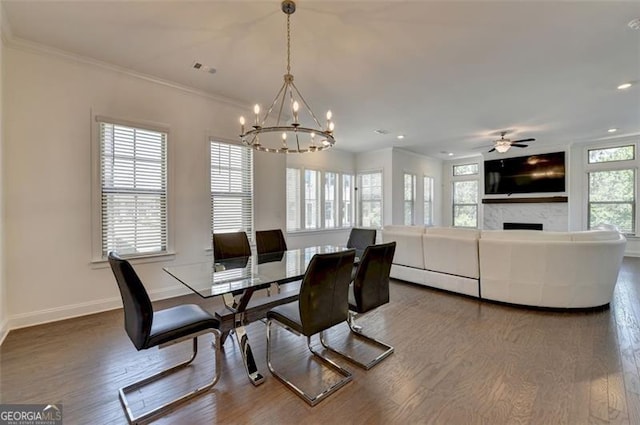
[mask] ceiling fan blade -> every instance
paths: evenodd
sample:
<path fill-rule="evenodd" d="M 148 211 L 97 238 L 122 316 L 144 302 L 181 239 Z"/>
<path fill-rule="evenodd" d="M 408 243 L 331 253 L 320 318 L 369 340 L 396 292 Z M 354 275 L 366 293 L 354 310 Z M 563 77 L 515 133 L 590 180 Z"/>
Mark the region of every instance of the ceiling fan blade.
<path fill-rule="evenodd" d="M 492 149 L 488 151 L 490 153 L 496 151 L 496 148 L 495 147 L 493 148 Z"/>
<path fill-rule="evenodd" d="M 529 146 L 525 144 L 519 144 L 511 143 L 511 146 L 513 147 L 517 147 L 524 148 Z"/>
<path fill-rule="evenodd" d="M 528 139 L 523 139 L 510 142 L 512 143 L 512 145 L 515 143 L 519 143 L 535 141 L 535 139 L 534 138 L 530 138 Z"/>

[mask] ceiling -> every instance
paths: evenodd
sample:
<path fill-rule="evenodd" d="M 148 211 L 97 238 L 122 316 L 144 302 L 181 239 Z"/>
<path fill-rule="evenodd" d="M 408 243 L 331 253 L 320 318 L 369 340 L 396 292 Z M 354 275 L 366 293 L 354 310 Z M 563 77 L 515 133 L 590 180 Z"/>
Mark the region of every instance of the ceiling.
<path fill-rule="evenodd" d="M 511 139 L 535 137 L 535 146 L 554 145 L 640 135 L 640 31 L 626 25 L 640 14 L 640 1 L 357 1 L 299 0 L 292 19 L 292 70 L 298 87 L 317 115 L 331 108 L 336 124 L 336 148 L 356 152 L 393 146 L 442 159 L 451 151 L 455 157 L 486 152 L 502 130 L 510 130 Z M 286 19 L 277 0 L 247 1 L 61 1 L 1 0 L 10 30 L 9 39 L 36 43 L 122 67 L 246 104 L 248 116 L 254 103 L 269 104 L 282 83 L 286 65 Z M 194 60 L 217 69 L 215 75 L 192 69 Z M 627 90 L 616 90 L 618 85 L 629 81 L 638 83 Z M 375 134 L 376 128 L 388 131 L 386 135 Z M 618 128 L 617 133 L 607 133 L 608 128 Z"/>

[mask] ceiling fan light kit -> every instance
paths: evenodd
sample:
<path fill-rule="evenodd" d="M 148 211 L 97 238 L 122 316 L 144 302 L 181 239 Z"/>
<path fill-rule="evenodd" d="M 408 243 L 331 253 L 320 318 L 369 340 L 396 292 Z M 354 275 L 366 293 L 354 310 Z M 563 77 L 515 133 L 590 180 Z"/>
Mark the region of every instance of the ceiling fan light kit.
<path fill-rule="evenodd" d="M 499 153 L 505 153 L 510 150 L 511 147 L 525 148 L 529 146 L 521 143 L 526 142 L 531 142 L 536 140 L 533 138 L 524 139 L 513 141 L 509 140 L 504 137 L 508 132 L 502 130 L 500 139 L 494 141 L 494 146 L 489 152 L 497 151 Z"/>

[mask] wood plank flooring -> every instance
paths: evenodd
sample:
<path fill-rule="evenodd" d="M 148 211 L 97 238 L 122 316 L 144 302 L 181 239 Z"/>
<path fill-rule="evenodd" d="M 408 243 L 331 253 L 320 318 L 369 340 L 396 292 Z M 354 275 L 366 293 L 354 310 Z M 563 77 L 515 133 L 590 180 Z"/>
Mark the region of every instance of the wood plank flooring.
<path fill-rule="evenodd" d="M 354 373 L 354 381 L 312 409 L 271 376 L 265 363 L 266 331 L 262 322 L 251 324 L 247 329 L 259 368 L 266 378 L 265 384 L 254 388 L 246 378 L 235 338 L 228 338 L 222 356 L 222 377 L 214 389 L 155 422 L 159 424 L 456 424 L 640 424 L 640 259 L 625 258 L 610 310 L 571 313 L 528 310 L 482 302 L 398 281 L 392 281 L 391 303 L 359 319 L 367 333 L 393 345 L 397 352 L 369 371 L 364 371 L 335 356 L 330 356 Z M 163 350 L 154 349 L 137 352 L 124 332 L 122 310 L 117 310 L 10 332 L 0 350 L 0 403 L 63 403 L 64 424 L 126 424 L 116 389 L 190 356 L 189 342 Z M 200 352 L 194 365 L 174 378 L 152 385 L 130 397 L 135 411 L 160 403 L 210 378 L 213 364 L 209 337 L 200 339 Z M 307 355 L 305 341 L 277 327 L 274 363 L 313 387 L 313 380 L 334 380 Z M 212 311 L 221 305 L 216 301 L 201 302 L 195 295 L 155 303 L 157 309 L 184 302 L 198 302 Z M 330 334 L 331 343 L 353 345 L 345 324 Z"/>

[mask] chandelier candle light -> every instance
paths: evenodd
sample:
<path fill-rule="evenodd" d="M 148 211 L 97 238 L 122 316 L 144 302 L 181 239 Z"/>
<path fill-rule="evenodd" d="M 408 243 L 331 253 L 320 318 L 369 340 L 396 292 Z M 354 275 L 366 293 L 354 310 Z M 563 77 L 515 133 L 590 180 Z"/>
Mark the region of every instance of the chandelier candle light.
<path fill-rule="evenodd" d="M 293 0 L 284 0 L 281 4 L 282 11 L 287 15 L 287 71 L 284 77 L 284 82 L 264 116 L 260 116 L 260 107 L 257 103 L 254 107 L 255 120 L 251 130 L 245 131 L 246 121 L 244 117 L 240 117 L 241 132 L 240 137 L 245 145 L 259 151 L 278 153 L 300 153 L 321 151 L 331 147 L 336 143 L 333 135 L 334 124 L 331 111 L 326 112 L 326 126 L 323 127 L 293 82 L 294 77 L 291 73 L 290 60 L 290 18 L 297 8 Z M 281 134 L 280 144 L 278 147 L 278 139 L 277 134 Z M 302 113 L 301 106 L 303 106 L 307 113 Z M 290 116 L 291 122 L 286 122 Z M 274 123 L 270 127 L 269 123 Z M 277 110 L 277 114 L 273 111 Z"/>

